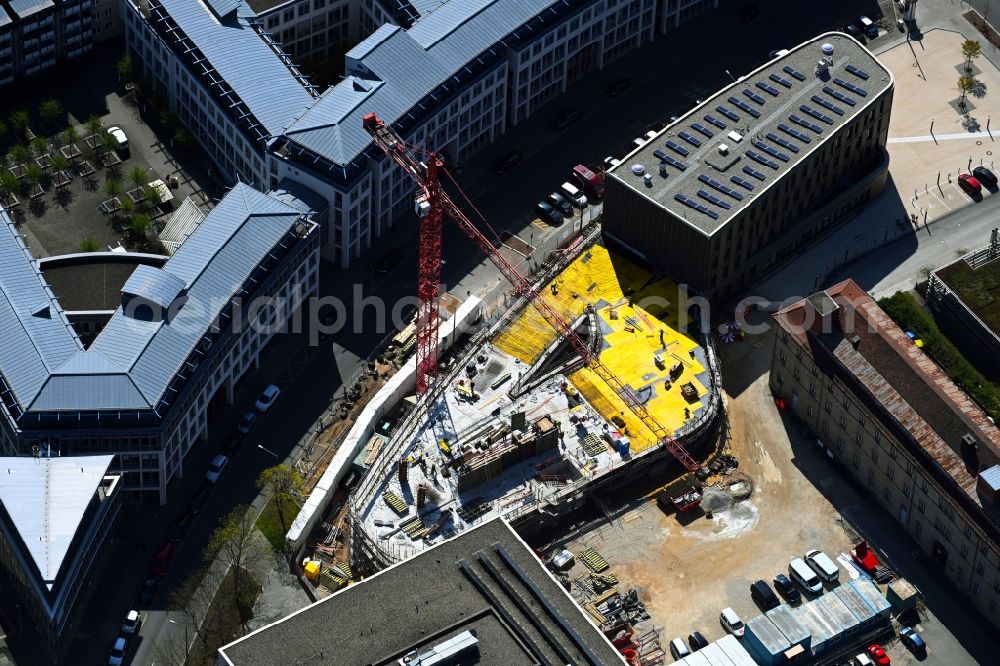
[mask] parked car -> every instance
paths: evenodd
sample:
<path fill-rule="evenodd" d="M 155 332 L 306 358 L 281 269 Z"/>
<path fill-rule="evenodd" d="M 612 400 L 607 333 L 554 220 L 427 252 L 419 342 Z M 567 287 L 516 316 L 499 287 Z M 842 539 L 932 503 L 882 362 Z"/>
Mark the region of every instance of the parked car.
<path fill-rule="evenodd" d="M 142 588 L 140 598 L 140 604 L 147 607 L 152 601 L 155 594 L 158 583 L 158 579 L 150 575 L 144 582 Z"/>
<path fill-rule="evenodd" d="M 255 408 L 261 413 L 265 413 L 274 403 L 280 395 L 280 390 L 277 386 L 272 384 L 267 386 L 260 395 L 255 403 Z"/>
<path fill-rule="evenodd" d="M 563 221 L 563 216 L 561 212 L 543 200 L 536 205 L 536 211 L 539 216 L 554 225 L 560 225 Z"/>
<path fill-rule="evenodd" d="M 572 217 L 573 213 L 573 206 L 567 199 L 567 198 L 557 192 L 552 192 L 545 200 L 545 202 L 557 209 L 562 213 L 564 217 Z"/>
<path fill-rule="evenodd" d="M 736 612 L 730 607 L 725 607 L 720 614 L 720 622 L 725 630 L 737 638 L 742 638 L 744 634 L 744 624 Z"/>
<path fill-rule="evenodd" d="M 863 43 L 865 42 L 864 37 L 863 31 L 854 23 L 850 23 L 845 26 L 845 31 L 851 36 L 857 40 Z"/>
<path fill-rule="evenodd" d="M 991 186 L 995 186 L 999 183 L 997 177 L 991 170 L 984 166 L 979 166 L 972 169 L 972 174 L 982 185 Z"/>
<path fill-rule="evenodd" d="M 127 641 L 125 637 L 119 636 L 115 641 L 109 655 L 107 662 L 108 666 L 119 666 L 123 663 L 127 646 Z"/>
<path fill-rule="evenodd" d="M 227 439 L 223 447 L 223 453 L 229 457 L 231 457 L 238 449 L 243 440 L 243 436 L 238 432 L 234 431 Z"/>
<path fill-rule="evenodd" d="M 622 78 L 614 81 L 607 87 L 606 92 L 608 96 L 615 97 L 619 95 L 631 86 L 631 80 L 627 78 Z"/>
<path fill-rule="evenodd" d="M 569 182 L 564 182 L 560 187 L 559 193 L 565 197 L 576 207 L 582 209 L 588 205 L 588 199 L 580 188 Z"/>
<path fill-rule="evenodd" d="M 823 552 L 816 549 L 806 551 L 804 560 L 817 574 L 822 579 L 828 582 L 836 582 L 839 578 L 839 568 L 833 560 Z"/>
<path fill-rule="evenodd" d="M 244 414 L 237 427 L 238 432 L 242 434 L 248 434 L 254 425 L 256 420 L 256 414 L 251 411 Z"/>
<path fill-rule="evenodd" d="M 113 126 L 106 129 L 107 133 L 115 139 L 116 145 L 116 150 L 120 153 L 127 153 L 129 150 L 129 141 L 123 129 L 117 126 Z"/>
<path fill-rule="evenodd" d="M 766 582 L 762 580 L 758 580 L 751 583 L 750 588 L 751 597 L 765 612 L 780 605 L 780 601 L 777 596 Z"/>
<path fill-rule="evenodd" d="M 557 117 L 553 124 L 553 127 L 558 130 L 565 129 L 582 118 L 582 112 L 577 108 L 567 110 Z"/>
<path fill-rule="evenodd" d="M 878 26 L 867 16 L 861 15 L 858 20 L 867 37 L 873 39 L 878 37 Z"/>
<path fill-rule="evenodd" d="M 681 638 L 675 638 L 670 641 L 670 651 L 675 660 L 679 660 L 690 655 L 691 651 Z"/>
<path fill-rule="evenodd" d="M 185 512 L 176 518 L 172 524 L 168 532 L 168 541 L 175 543 L 180 542 L 190 525 L 192 518 L 192 514 Z"/>
<path fill-rule="evenodd" d="M 823 589 L 821 580 L 813 570 L 800 558 L 795 558 L 789 564 L 789 577 L 796 582 L 809 592 L 815 594 L 821 593 Z"/>
<path fill-rule="evenodd" d="M 502 175 L 515 166 L 521 161 L 522 155 L 516 151 L 512 151 L 502 158 L 494 167 L 494 169 L 497 175 Z"/>
<path fill-rule="evenodd" d="M 124 620 L 123 620 L 121 629 L 124 634 L 129 635 L 134 635 L 137 631 L 141 623 L 141 617 L 138 611 L 133 609 L 128 612 Z"/>
<path fill-rule="evenodd" d="M 153 577 L 160 578 L 164 576 L 172 561 L 176 550 L 176 544 L 169 541 L 165 541 L 159 550 L 156 555 L 150 572 Z"/>
<path fill-rule="evenodd" d="M 688 642 L 692 651 L 697 651 L 706 647 L 709 643 L 705 637 L 698 631 L 694 631 L 688 635 Z"/>
<path fill-rule="evenodd" d="M 852 663 L 851 661 L 852 666 L 873 666 L 873 662 L 867 653 L 860 653 L 853 658 Z"/>
<path fill-rule="evenodd" d="M 802 599 L 801 594 L 798 589 L 786 575 L 782 574 L 778 574 L 773 579 L 774 588 L 792 605 L 800 603 Z"/>
<path fill-rule="evenodd" d="M 620 164 L 621 162 L 620 160 L 612 156 L 607 156 L 602 162 L 606 171 Z"/>
<path fill-rule="evenodd" d="M 188 503 L 187 512 L 192 515 L 197 515 L 204 506 L 208 498 L 210 490 L 209 486 L 203 484 Z"/>
<path fill-rule="evenodd" d="M 911 627 L 905 626 L 899 631 L 901 643 L 912 651 L 919 654 L 926 651 L 926 643 L 918 632 Z"/>
<path fill-rule="evenodd" d="M 219 478 L 228 461 L 228 457 L 223 454 L 217 454 L 210 463 L 206 472 L 205 479 L 210 483 L 215 483 Z"/>
<path fill-rule="evenodd" d="M 402 251 L 398 248 L 392 248 L 379 258 L 371 268 L 377 275 L 383 275 L 387 273 L 397 265 L 403 257 Z"/>
<path fill-rule="evenodd" d="M 980 182 L 974 176 L 967 174 L 960 174 L 958 177 L 958 184 L 961 189 L 970 195 L 980 194 L 982 187 Z"/>
<path fill-rule="evenodd" d="M 883 647 L 879 644 L 872 644 L 867 647 L 867 652 L 876 666 L 889 666 L 891 659 Z"/>

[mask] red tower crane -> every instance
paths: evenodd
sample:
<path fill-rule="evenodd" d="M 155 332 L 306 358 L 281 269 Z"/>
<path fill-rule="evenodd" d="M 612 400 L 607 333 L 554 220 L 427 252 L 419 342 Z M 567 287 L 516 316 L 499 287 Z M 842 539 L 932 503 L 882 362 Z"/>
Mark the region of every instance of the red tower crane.
<path fill-rule="evenodd" d="M 444 164 L 438 153 L 431 153 L 426 162 L 421 162 L 414 154 L 415 148 L 409 145 L 388 125 L 374 113 L 367 113 L 363 119 L 364 128 L 373 138 L 375 144 L 414 179 L 420 190 L 417 196 L 417 212 L 420 217 L 418 273 L 417 366 L 417 393 L 423 393 L 436 375 L 438 354 L 438 304 L 441 257 L 441 231 L 443 215 L 447 214 L 455 223 L 488 257 L 519 294 L 524 296 L 542 316 L 572 347 L 588 367 L 620 397 L 630 410 L 689 471 L 696 471 L 699 466 L 690 455 L 648 411 L 631 388 L 625 385 L 600 361 L 599 357 L 577 333 L 572 325 L 498 250 L 474 225 L 439 186 L 438 171 Z"/>

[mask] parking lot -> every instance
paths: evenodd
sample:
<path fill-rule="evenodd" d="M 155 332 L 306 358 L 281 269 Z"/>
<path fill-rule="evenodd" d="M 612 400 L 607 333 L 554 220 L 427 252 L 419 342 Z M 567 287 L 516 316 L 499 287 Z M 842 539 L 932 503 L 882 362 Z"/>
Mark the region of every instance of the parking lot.
<path fill-rule="evenodd" d="M 770 362 L 770 339 L 767 333 L 721 349 L 731 424 L 730 447 L 740 464 L 736 471 L 720 481 L 734 488 L 730 497 L 717 490 L 707 491 L 701 507 L 689 513 L 664 513 L 652 498 L 655 487 L 645 489 L 645 498 L 609 500 L 612 521 L 600 521 L 583 533 L 552 541 L 577 554 L 592 547 L 606 559 L 622 593 L 635 587 L 652 619 L 637 628 L 637 634 L 654 627 L 661 629 L 661 643 L 699 631 L 711 642 L 725 635 L 719 620 L 720 609 L 731 606 L 744 621 L 762 612 L 749 594 L 750 583 L 759 578 L 770 583 L 777 573 L 788 573 L 788 561 L 818 548 L 835 560 L 849 556 L 849 550 L 862 535 L 899 558 L 899 545 L 890 546 L 888 530 L 897 531 L 890 517 L 848 483 L 830 463 L 820 456 L 809 437 L 779 413 L 768 390 L 766 370 Z M 965 626 L 952 609 L 926 601 L 917 628 L 930 646 L 925 659 L 919 660 L 895 639 L 884 644 L 894 663 L 977 664 L 970 652 L 982 646 L 952 632 L 976 627 L 974 616 Z M 579 560 L 569 574 L 574 580 L 588 572 Z M 904 559 L 910 559 L 912 543 L 907 547 L 905 534 L 900 541 Z M 840 563 L 840 585 L 850 579 L 850 569 Z M 886 523 L 884 539 L 871 525 Z M 923 579 L 912 581 L 930 598 Z M 584 601 L 580 586 L 574 583 L 573 594 Z M 855 524 L 862 523 L 863 535 Z"/>

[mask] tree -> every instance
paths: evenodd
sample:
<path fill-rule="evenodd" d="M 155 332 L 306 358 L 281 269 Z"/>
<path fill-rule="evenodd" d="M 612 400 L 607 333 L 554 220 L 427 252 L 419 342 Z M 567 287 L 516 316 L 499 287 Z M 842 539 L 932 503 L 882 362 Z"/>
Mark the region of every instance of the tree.
<path fill-rule="evenodd" d="M 116 68 L 119 79 L 123 82 L 131 82 L 133 78 L 133 62 L 130 55 L 126 53 L 116 64 Z"/>
<path fill-rule="evenodd" d="M 62 172 L 69 168 L 69 160 L 65 156 L 58 152 L 56 152 L 51 159 L 52 168 L 57 172 Z"/>
<path fill-rule="evenodd" d="M 11 125 L 20 136 L 23 136 L 24 131 L 28 126 L 30 122 L 30 118 L 27 111 L 22 109 L 23 110 L 17 110 L 12 113 L 9 120 Z"/>
<path fill-rule="evenodd" d="M 120 206 L 119 211 L 123 216 L 129 216 L 135 211 L 135 206 L 132 200 L 128 197 L 124 197 L 120 202 Z"/>
<path fill-rule="evenodd" d="M 965 69 L 967 73 L 972 71 L 972 61 L 981 55 L 982 51 L 980 42 L 976 40 L 965 40 L 962 44 L 961 48 L 963 55 L 966 59 Z"/>
<path fill-rule="evenodd" d="M 145 184 L 141 189 L 142 193 L 142 197 L 145 203 L 150 206 L 156 206 L 160 204 L 160 193 L 157 188 Z"/>
<path fill-rule="evenodd" d="M 959 76 L 958 87 L 962 94 L 959 104 L 960 107 L 965 108 L 966 106 L 966 96 L 976 87 L 976 82 L 973 77 L 966 75 Z"/>
<path fill-rule="evenodd" d="M 13 173 L 6 169 L 3 169 L 0 173 L 0 194 L 4 203 L 18 188 L 20 183 L 18 179 Z"/>
<path fill-rule="evenodd" d="M 44 136 L 37 136 L 32 139 L 31 144 L 33 150 L 38 157 L 41 157 L 49 152 L 49 142 Z"/>
<path fill-rule="evenodd" d="M 114 198 L 120 195 L 123 190 L 121 182 L 117 179 L 112 177 L 108 177 L 104 185 L 104 191 L 110 198 Z"/>
<path fill-rule="evenodd" d="M 231 566 L 234 578 L 234 601 L 241 614 L 244 623 L 248 619 L 252 604 L 244 589 L 245 582 L 243 574 L 244 567 L 259 554 L 255 537 L 256 531 L 254 509 L 248 505 L 237 505 L 230 513 L 225 516 L 211 536 L 205 551 L 205 559 L 210 561 L 217 553 Z"/>
<path fill-rule="evenodd" d="M 14 164 L 21 165 L 28 161 L 30 158 L 30 153 L 26 147 L 22 144 L 16 144 L 8 151 L 8 157 Z"/>
<path fill-rule="evenodd" d="M 100 142 L 102 148 L 105 152 L 109 153 L 113 151 L 117 148 L 117 141 L 113 135 L 104 132 L 101 136 Z"/>
<path fill-rule="evenodd" d="M 77 131 L 73 126 L 69 126 L 60 135 L 63 142 L 67 145 L 72 145 L 79 139 L 79 135 Z"/>
<path fill-rule="evenodd" d="M 85 125 L 90 135 L 96 135 L 100 133 L 103 127 L 103 124 L 99 116 L 95 115 L 91 115 L 86 121 Z"/>
<path fill-rule="evenodd" d="M 100 246 L 97 240 L 94 236 L 89 236 L 84 238 L 80 241 L 79 248 L 80 252 L 94 252 L 99 250 Z"/>
<path fill-rule="evenodd" d="M 60 103 L 57 100 L 49 98 L 42 101 L 39 107 L 39 116 L 48 123 L 53 123 L 61 117 L 64 112 Z"/>
<path fill-rule="evenodd" d="M 33 186 L 39 183 L 44 175 L 44 171 L 41 167 L 34 163 L 30 163 L 26 166 L 25 175 L 26 180 Z"/>
<path fill-rule="evenodd" d="M 136 188 L 140 188 L 147 184 L 150 180 L 150 175 L 148 170 L 142 167 L 135 167 L 130 173 L 130 179 Z"/>
<path fill-rule="evenodd" d="M 178 127 L 174 132 L 171 141 L 171 148 L 175 144 L 185 147 L 191 143 L 191 136 L 189 132 L 182 127 Z"/>
<path fill-rule="evenodd" d="M 256 482 L 258 489 L 267 493 L 275 504 L 278 517 L 283 532 L 287 533 L 289 526 L 286 519 L 285 509 L 290 505 L 296 505 L 304 490 L 304 483 L 297 470 L 287 465 L 279 464 L 266 469 L 261 472 Z"/>
<path fill-rule="evenodd" d="M 149 216 L 142 213 L 138 213 L 133 216 L 130 225 L 130 230 L 137 236 L 144 236 L 148 230 L 151 224 L 151 220 Z"/>

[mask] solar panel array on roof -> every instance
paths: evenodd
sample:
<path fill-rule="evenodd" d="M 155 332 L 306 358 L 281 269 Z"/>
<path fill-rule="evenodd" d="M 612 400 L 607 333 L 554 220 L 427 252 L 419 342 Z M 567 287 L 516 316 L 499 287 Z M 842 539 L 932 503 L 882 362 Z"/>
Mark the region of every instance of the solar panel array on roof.
<path fill-rule="evenodd" d="M 811 130 L 817 133 L 821 133 L 823 131 L 821 127 L 813 123 L 794 114 L 790 115 L 790 120 L 794 123 L 798 124 Z"/>
<path fill-rule="evenodd" d="M 766 178 L 765 174 L 756 170 L 749 166 L 743 166 L 743 172 L 759 180 L 764 181 Z"/>
<path fill-rule="evenodd" d="M 766 102 L 765 98 L 760 96 L 749 89 L 745 89 L 742 91 L 744 95 L 760 105 L 764 105 Z M 774 92 L 777 94 L 777 91 Z"/>
<path fill-rule="evenodd" d="M 730 181 L 748 190 L 754 190 L 754 185 L 748 181 L 736 175 L 730 177 Z"/>
<path fill-rule="evenodd" d="M 752 145 L 764 151 L 770 155 L 784 162 L 788 162 L 790 157 L 773 147 L 761 141 L 752 141 Z"/>
<path fill-rule="evenodd" d="M 679 137 L 691 144 L 699 148 L 702 144 L 701 140 L 695 137 L 684 131 L 680 131 L 678 134 Z"/>
<path fill-rule="evenodd" d="M 782 70 L 795 78 L 800 81 L 805 81 L 806 79 L 805 75 L 800 72 L 789 65 L 785 65 Z"/>
<path fill-rule="evenodd" d="M 779 123 L 778 128 L 789 135 L 802 141 L 805 143 L 810 143 L 812 138 L 784 123 Z"/>
<path fill-rule="evenodd" d="M 827 124 L 833 124 L 833 119 L 819 111 L 807 105 L 800 105 L 800 110 Z"/>
<path fill-rule="evenodd" d="M 654 155 L 663 162 L 672 166 L 682 171 L 686 170 L 686 165 L 672 157 L 660 149 L 654 150 Z"/>
<path fill-rule="evenodd" d="M 759 163 L 775 170 L 780 169 L 779 164 L 754 151 L 749 150 L 745 152 L 748 157 Z"/>
<path fill-rule="evenodd" d="M 834 78 L 833 81 L 834 83 L 851 91 L 857 94 L 862 97 L 867 96 L 867 90 L 850 82 L 844 80 L 839 78 Z"/>
<path fill-rule="evenodd" d="M 721 105 L 716 106 L 716 111 L 717 111 L 731 120 L 735 121 L 739 121 L 740 117 L 736 113 Z M 735 98 L 730 97 L 730 101 Z"/>
<path fill-rule="evenodd" d="M 840 101 L 851 106 L 856 106 L 856 100 L 838 91 L 827 85 L 828 86 L 824 86 L 823 91 Z"/>
<path fill-rule="evenodd" d="M 848 64 L 845 68 L 847 71 L 855 75 L 864 80 L 868 80 L 869 74 L 865 71 L 857 67 L 852 64 Z"/>
<path fill-rule="evenodd" d="M 828 100 L 817 95 L 814 95 L 811 97 L 812 101 L 837 114 L 838 115 L 844 115 L 845 111 Z"/>
<path fill-rule="evenodd" d="M 765 137 L 797 154 L 800 150 L 798 146 L 783 138 L 771 132 L 768 132 Z"/>
<path fill-rule="evenodd" d="M 692 128 L 705 136 L 709 138 L 713 137 L 714 133 L 710 130 L 704 126 L 699 123 L 693 123 Z"/>
<path fill-rule="evenodd" d="M 762 81 L 758 81 L 755 85 L 760 89 L 764 91 L 773 96 L 779 96 L 779 90 Z"/>
<path fill-rule="evenodd" d="M 718 213 L 690 198 L 682 194 L 675 194 L 674 199 L 689 207 L 707 215 L 713 219 L 718 219 Z"/>
<path fill-rule="evenodd" d="M 729 96 L 728 101 L 742 110 L 755 118 L 759 118 L 761 114 L 754 108 L 734 96 Z"/>
<path fill-rule="evenodd" d="M 704 118 L 706 121 L 720 129 L 724 129 L 728 126 L 724 122 L 718 119 L 711 115 L 705 115 Z"/>
<path fill-rule="evenodd" d="M 685 157 L 689 155 L 689 151 L 684 147 L 671 140 L 667 140 L 665 145 L 672 150 Z"/>
<path fill-rule="evenodd" d="M 743 194 L 734 190 L 723 184 L 717 181 L 705 174 L 699 174 L 698 180 L 717 190 L 738 200 L 742 200 Z"/>
<path fill-rule="evenodd" d="M 699 189 L 697 193 L 698 196 L 709 201 L 714 204 L 719 206 L 727 210 L 731 209 L 731 205 L 727 202 L 714 195 L 703 190 Z"/>
<path fill-rule="evenodd" d="M 769 74 L 769 79 L 787 88 L 791 88 L 792 84 L 793 83 L 775 73 Z"/>

